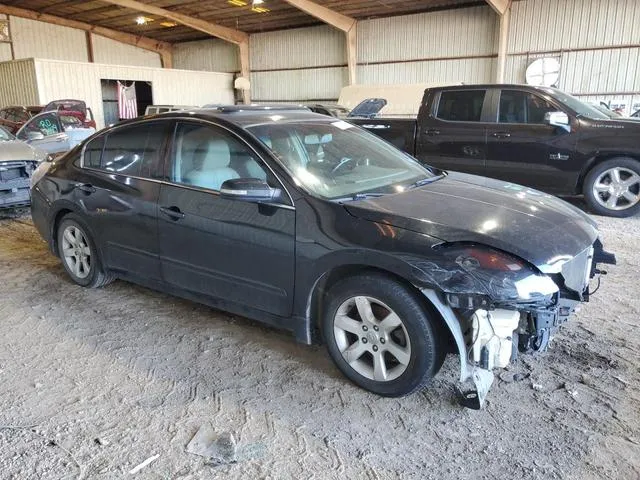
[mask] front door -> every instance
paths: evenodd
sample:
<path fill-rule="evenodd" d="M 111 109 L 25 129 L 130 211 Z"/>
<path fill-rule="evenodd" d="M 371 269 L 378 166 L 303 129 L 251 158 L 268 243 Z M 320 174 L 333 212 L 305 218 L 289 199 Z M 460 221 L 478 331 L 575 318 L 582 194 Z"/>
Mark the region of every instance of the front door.
<path fill-rule="evenodd" d="M 454 89 L 442 91 L 436 99 L 435 110 L 421 117 L 422 121 L 418 122 L 417 130 L 416 157 L 423 163 L 447 170 L 451 170 L 480 175 L 484 175 L 486 152 L 486 133 L 487 125 L 483 120 L 483 111 L 487 89 L 474 89 L 466 90 Z"/>
<path fill-rule="evenodd" d="M 54 112 L 48 112 L 36 116 L 27 122 L 18 132 L 17 138 L 26 142 L 35 147 L 43 150 L 51 154 L 59 153 L 68 151 L 71 147 L 68 135 L 63 129 L 57 114 Z"/>
<path fill-rule="evenodd" d="M 572 187 L 567 186 L 568 178 L 564 171 L 563 165 L 570 166 L 570 161 L 575 149 L 575 139 L 578 137 L 559 127 L 554 127 L 545 123 L 545 115 L 550 112 L 559 111 L 559 107 L 537 95 L 526 91 L 503 89 L 500 94 L 497 122 L 490 126 L 487 133 L 487 176 L 548 191 L 569 191 Z"/>
<path fill-rule="evenodd" d="M 223 182 L 235 178 L 264 178 L 274 187 L 282 188 L 258 155 L 238 137 L 224 128 L 202 123 L 179 122 L 175 131 L 168 172 L 169 182 L 162 185 L 159 202 L 159 234 L 162 269 L 165 281 L 178 288 L 224 301 L 256 308 L 275 315 L 289 316 L 292 308 L 295 257 L 295 211 L 288 198 L 277 204 L 261 204 L 221 198 L 218 193 Z"/>

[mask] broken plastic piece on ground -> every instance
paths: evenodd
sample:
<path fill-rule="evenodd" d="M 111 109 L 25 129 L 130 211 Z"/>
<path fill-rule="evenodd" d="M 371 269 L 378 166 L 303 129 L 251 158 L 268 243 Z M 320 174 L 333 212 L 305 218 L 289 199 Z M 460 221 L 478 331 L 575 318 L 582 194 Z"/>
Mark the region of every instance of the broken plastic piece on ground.
<path fill-rule="evenodd" d="M 160 457 L 159 453 L 154 455 L 148 458 L 140 464 L 130 470 L 129 474 L 133 475 L 137 473 L 142 469 Z"/>
<path fill-rule="evenodd" d="M 194 435 L 186 447 L 186 452 L 205 457 L 209 463 L 217 465 L 237 462 L 237 447 L 235 438 L 231 432 L 224 432 L 216 433 L 211 424 L 203 424 Z"/>
<path fill-rule="evenodd" d="M 461 405 L 471 409 L 480 410 L 484 405 L 485 400 L 494 379 L 493 372 L 486 370 L 474 366 L 472 374 L 472 379 L 477 390 L 472 390 L 464 392 L 460 391 L 461 395 L 459 400 Z"/>
<path fill-rule="evenodd" d="M 459 402 L 461 406 L 471 409 L 476 410 L 480 410 L 481 407 L 478 395 L 475 390 L 471 390 L 464 392 L 460 390 L 459 393 Z"/>

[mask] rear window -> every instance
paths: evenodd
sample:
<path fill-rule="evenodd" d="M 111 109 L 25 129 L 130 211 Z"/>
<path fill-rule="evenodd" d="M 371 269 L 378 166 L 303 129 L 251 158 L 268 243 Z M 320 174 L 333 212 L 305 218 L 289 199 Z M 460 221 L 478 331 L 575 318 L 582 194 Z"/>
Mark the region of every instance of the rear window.
<path fill-rule="evenodd" d="M 158 178 L 162 176 L 162 158 L 161 151 L 165 138 L 165 124 L 146 123 L 120 129 L 94 139 L 87 144 L 83 159 L 84 167 L 102 170 L 120 175 L 145 177 L 150 178 Z"/>
<path fill-rule="evenodd" d="M 453 91 L 444 91 L 441 93 L 437 111 L 437 118 L 448 121 L 465 122 L 480 122 L 486 90 L 455 90 Z"/>

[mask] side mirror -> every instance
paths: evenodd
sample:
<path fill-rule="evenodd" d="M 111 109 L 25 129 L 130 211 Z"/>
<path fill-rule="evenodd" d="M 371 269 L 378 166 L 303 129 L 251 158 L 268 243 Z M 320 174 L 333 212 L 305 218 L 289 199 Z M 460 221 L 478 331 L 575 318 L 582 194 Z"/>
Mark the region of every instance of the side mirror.
<path fill-rule="evenodd" d="M 566 113 L 559 111 L 554 112 L 547 112 L 545 115 L 545 123 L 546 123 L 552 126 L 562 128 L 568 132 L 572 131 L 571 130 L 570 123 L 570 119 Z"/>
<path fill-rule="evenodd" d="M 45 138 L 44 134 L 38 131 L 31 131 L 27 132 L 27 141 L 30 141 L 41 140 Z"/>
<path fill-rule="evenodd" d="M 256 203 L 265 202 L 271 202 L 275 201 L 281 196 L 281 189 L 272 188 L 263 180 L 255 178 L 245 178 L 243 179 L 233 179 L 223 182 L 220 189 L 220 197 L 232 200 L 237 200 Z"/>

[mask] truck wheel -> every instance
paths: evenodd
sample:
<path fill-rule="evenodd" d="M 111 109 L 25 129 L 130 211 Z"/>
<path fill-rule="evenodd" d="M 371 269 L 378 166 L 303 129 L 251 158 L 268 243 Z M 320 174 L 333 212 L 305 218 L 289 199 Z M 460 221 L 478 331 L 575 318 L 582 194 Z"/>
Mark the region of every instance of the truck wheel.
<path fill-rule="evenodd" d="M 378 395 L 393 397 L 407 395 L 425 386 L 441 367 L 445 354 L 436 335 L 437 329 L 431 315 L 414 294 L 402 285 L 383 275 L 368 274 L 344 279 L 330 289 L 322 326 L 328 350 L 333 360 L 342 373 L 359 386 Z"/>
<path fill-rule="evenodd" d="M 585 199 L 591 209 L 597 214 L 615 217 L 628 217 L 640 211 L 640 162 L 632 158 L 626 157 L 616 157 L 596 165 L 586 176 L 583 187 Z"/>
<path fill-rule="evenodd" d="M 82 219 L 78 215 L 71 213 L 63 218 L 58 227 L 57 236 L 58 252 L 64 267 L 68 274 L 75 283 L 88 288 L 96 288 L 104 286 L 112 282 L 115 278 L 104 270 L 95 243 L 91 237 L 88 229 Z"/>

